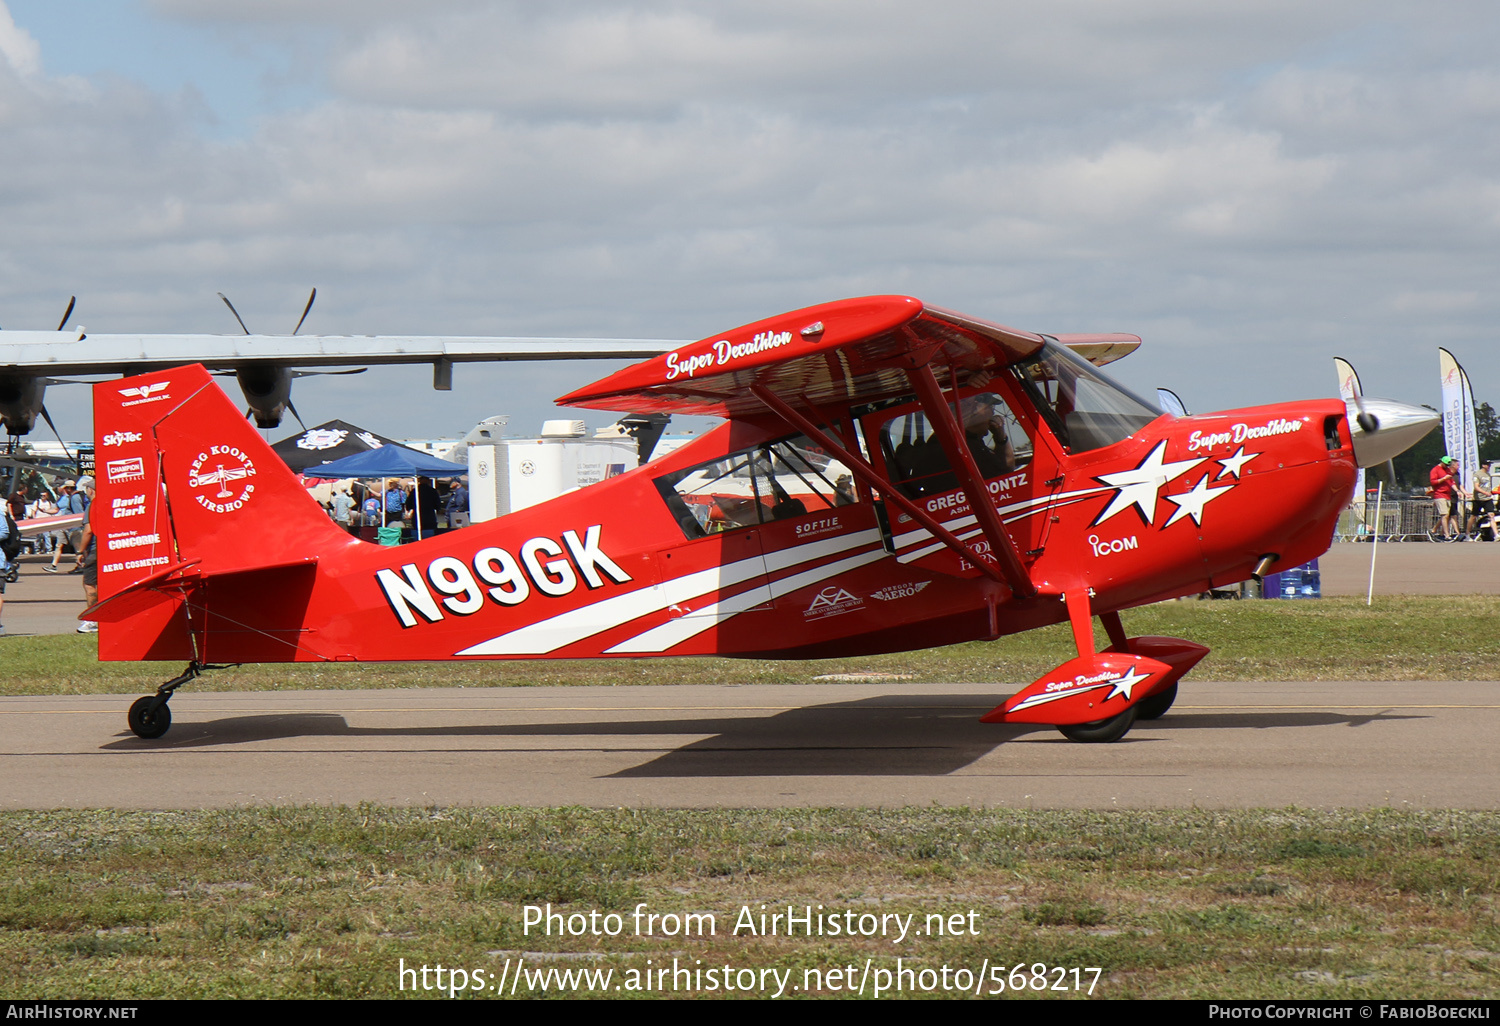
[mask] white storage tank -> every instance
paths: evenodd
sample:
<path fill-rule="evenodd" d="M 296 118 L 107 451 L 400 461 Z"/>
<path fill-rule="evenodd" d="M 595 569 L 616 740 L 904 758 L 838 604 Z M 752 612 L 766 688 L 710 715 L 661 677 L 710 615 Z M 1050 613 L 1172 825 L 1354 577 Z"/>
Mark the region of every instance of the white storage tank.
<path fill-rule="evenodd" d="M 544 422 L 540 437 L 468 442 L 468 455 L 471 523 L 492 519 L 618 475 L 638 465 L 637 441 L 628 436 L 587 438 L 584 421 L 557 420 Z"/>

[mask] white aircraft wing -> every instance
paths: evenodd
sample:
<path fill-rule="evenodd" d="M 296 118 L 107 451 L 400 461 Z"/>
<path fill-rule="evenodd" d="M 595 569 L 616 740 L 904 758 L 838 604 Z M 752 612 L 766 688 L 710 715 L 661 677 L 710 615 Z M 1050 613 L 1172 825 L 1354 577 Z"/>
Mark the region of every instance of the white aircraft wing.
<path fill-rule="evenodd" d="M 75 331 L 8 331 L 0 332 L 0 368 L 48 374 L 94 374 L 139 373 L 143 366 L 201 363 L 212 369 L 235 369 L 248 362 L 266 361 L 302 367 L 522 360 L 589 359 L 648 359 L 686 344 L 690 340 L 434 336 L 142 334 L 80 334 Z"/>

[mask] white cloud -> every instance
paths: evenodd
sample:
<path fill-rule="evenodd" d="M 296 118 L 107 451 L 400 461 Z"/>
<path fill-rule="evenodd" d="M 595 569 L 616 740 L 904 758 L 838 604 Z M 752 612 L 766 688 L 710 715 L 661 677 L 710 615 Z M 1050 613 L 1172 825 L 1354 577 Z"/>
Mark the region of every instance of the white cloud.
<path fill-rule="evenodd" d="M 856 293 L 902 291 L 1028 328 L 1141 331 L 1150 344 L 1118 369 L 1138 386 L 1179 385 L 1195 409 L 1328 391 L 1327 351 L 1357 339 L 1398 390 L 1414 339 L 1487 339 L 1500 217 L 1500 62 L 1487 50 L 1498 16 L 1481 4 L 1335 3 L 1063 0 L 1057 4 L 840 2 L 602 3 L 407 3 L 152 0 L 155 12 L 226 32 L 294 40 L 314 26 L 322 43 L 295 51 L 326 81 L 333 97 L 265 119 L 233 143 L 206 138 L 191 98 L 161 96 L 115 78 L 66 87 L 45 75 L 35 41 L 0 17 L 0 224 L 0 324 L 48 323 L 71 291 L 95 330 L 225 330 L 233 326 L 212 293 L 227 290 L 255 329 L 287 330 L 311 284 L 321 287 L 311 330 L 699 336 L 779 310 Z M 537 372 L 560 394 L 587 375 L 572 366 Z M 306 389 L 353 400 L 372 376 Z M 481 414 L 521 409 L 491 394 Z M 1465 362 L 1480 380 L 1488 368 L 1483 357 Z M 1254 347 L 1242 372 L 1220 373 Z"/>
<path fill-rule="evenodd" d="M 7 8 L 0 3 L 0 56 L 14 74 L 23 78 L 35 76 L 41 71 L 40 46 L 32 36 L 24 30 L 17 27 Z"/>

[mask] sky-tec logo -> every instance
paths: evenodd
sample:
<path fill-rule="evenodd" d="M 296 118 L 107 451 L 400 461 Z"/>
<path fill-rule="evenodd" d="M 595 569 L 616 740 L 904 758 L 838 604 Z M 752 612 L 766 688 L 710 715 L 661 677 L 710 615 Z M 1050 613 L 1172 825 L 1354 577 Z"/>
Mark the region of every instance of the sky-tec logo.
<path fill-rule="evenodd" d="M 591 590 L 605 585 L 601 572 L 618 585 L 633 580 L 600 547 L 601 525 L 588 526 L 581 541 L 575 531 L 564 531 L 562 537 L 572 561 L 566 558 L 563 546 L 548 537 L 533 538 L 520 545 L 520 561 L 506 549 L 495 547 L 480 549 L 469 563 L 451 556 L 438 557 L 429 563 L 424 576 L 413 562 L 397 570 L 381 569 L 375 575 L 394 614 L 405 628 L 417 626 L 419 616 L 430 624 L 444 619 L 443 607 L 455 614 L 469 616 L 484 607 L 486 597 L 501 606 L 515 606 L 530 597 L 532 586 L 545 595 L 560 597 L 575 591 L 580 573 Z M 440 604 L 433 590 L 444 596 Z"/>
<path fill-rule="evenodd" d="M 142 437 L 140 433 L 125 431 L 117 431 L 101 437 L 101 444 L 106 447 L 123 445 L 128 443 L 141 441 Z"/>

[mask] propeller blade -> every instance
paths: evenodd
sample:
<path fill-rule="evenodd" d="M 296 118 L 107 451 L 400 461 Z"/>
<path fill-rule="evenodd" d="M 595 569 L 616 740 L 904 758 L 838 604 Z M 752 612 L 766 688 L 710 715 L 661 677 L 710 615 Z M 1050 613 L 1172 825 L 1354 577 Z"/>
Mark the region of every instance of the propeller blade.
<path fill-rule="evenodd" d="M 247 335 L 251 334 L 242 319 L 233 305 L 223 292 L 216 293 L 229 309 L 241 327 L 243 332 Z"/>
<path fill-rule="evenodd" d="M 41 412 L 48 425 L 53 431 L 55 436 L 63 448 L 65 455 L 68 459 L 76 464 L 78 461 L 69 451 L 44 403 L 41 407 Z M 71 303 L 69 308 L 71 311 Z"/>
<path fill-rule="evenodd" d="M 297 335 L 300 328 L 305 321 L 312 307 L 316 297 L 317 291 L 315 287 L 313 287 L 302 315 L 292 333 L 293 336 Z"/>
<path fill-rule="evenodd" d="M 64 329 L 74 310 L 76 302 L 76 296 L 71 296 L 65 311 L 57 329 L 60 333 Z"/>
<path fill-rule="evenodd" d="M 297 420 L 305 433 L 308 429 L 288 396 L 287 402 L 287 406 L 289 410 Z"/>

